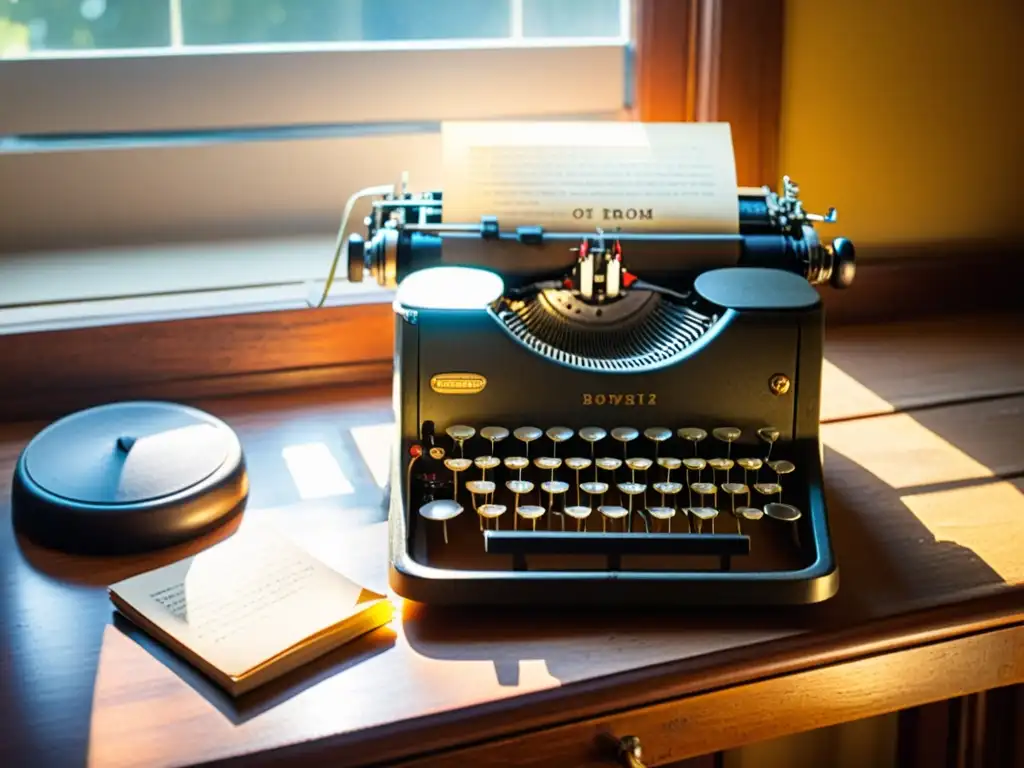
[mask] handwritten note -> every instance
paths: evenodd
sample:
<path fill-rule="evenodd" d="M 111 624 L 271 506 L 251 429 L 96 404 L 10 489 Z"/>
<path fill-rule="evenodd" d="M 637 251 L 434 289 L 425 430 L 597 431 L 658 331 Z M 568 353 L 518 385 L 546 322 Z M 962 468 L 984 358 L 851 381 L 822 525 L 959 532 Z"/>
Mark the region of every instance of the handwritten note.
<path fill-rule="evenodd" d="M 730 126 L 722 123 L 577 122 L 451 122 L 442 126 L 444 221 L 450 223 L 476 222 L 484 215 L 497 216 L 502 229 L 534 225 L 556 230 L 587 231 L 600 227 L 607 231 L 736 233 L 738 229 L 738 190 Z"/>

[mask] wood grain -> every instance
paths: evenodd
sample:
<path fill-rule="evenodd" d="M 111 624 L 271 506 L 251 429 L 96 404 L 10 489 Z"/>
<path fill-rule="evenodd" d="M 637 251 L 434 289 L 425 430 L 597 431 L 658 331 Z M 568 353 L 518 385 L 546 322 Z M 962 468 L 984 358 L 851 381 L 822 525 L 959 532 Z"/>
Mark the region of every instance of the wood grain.
<path fill-rule="evenodd" d="M 508 610 L 461 613 L 405 604 L 401 621 L 244 702 L 228 702 L 187 667 L 114 617 L 103 588 L 113 580 L 174 560 L 231 532 L 224 529 L 199 542 L 146 557 L 89 560 L 48 552 L 13 536 L 9 523 L 0 530 L 0 581 L 4 653 L 0 662 L 0 759 L 12 764 L 171 765 L 237 759 L 250 766 L 291 761 L 339 766 L 418 758 L 590 722 L 643 726 L 680 707 L 701 726 L 699 736 L 649 737 L 653 756 L 660 762 L 738 745 L 747 737 L 728 724 L 750 721 L 757 736 L 804 728 L 806 721 L 772 717 L 772 702 L 796 680 L 823 686 L 792 697 L 790 718 L 821 708 L 821 720 L 888 711 L 984 687 L 1023 682 L 1003 631 L 1022 621 L 1024 562 L 1011 543 L 1024 536 L 1024 455 L 1017 449 L 1024 420 L 1024 398 L 1009 396 L 825 424 L 827 494 L 842 583 L 836 599 L 811 609 L 731 612 L 645 613 Z M 385 523 L 378 479 L 390 417 L 389 391 L 382 386 L 314 390 L 197 401 L 236 428 L 247 452 L 252 480 L 252 503 L 237 525 L 276 524 L 322 559 L 381 589 L 386 582 Z M 929 335 L 946 333 L 922 323 L 891 335 L 852 330 L 860 380 L 894 388 L 889 397 L 923 402 L 912 381 L 940 402 L 951 397 L 915 371 L 934 371 Z M 281 456 L 285 446 L 323 442 L 349 480 L 353 492 L 323 499 L 305 498 Z M 8 518 L 9 468 L 40 422 L 0 426 L 0 517 Z M 981 383 L 958 378 L 954 396 L 995 384 L 1012 390 L 1021 375 L 1022 361 L 991 371 L 966 366 Z M 920 675 L 903 684 L 896 671 L 927 662 L 948 664 L 950 675 Z M 825 705 L 820 691 L 837 690 L 842 679 L 857 695 Z M 885 685 L 859 686 L 848 665 L 864 662 L 858 673 Z M 974 342 L 984 347 L 986 330 L 1003 326 L 978 324 Z M 848 397 L 845 390 L 825 389 L 825 401 Z M 699 699 L 716 705 L 684 709 Z"/>

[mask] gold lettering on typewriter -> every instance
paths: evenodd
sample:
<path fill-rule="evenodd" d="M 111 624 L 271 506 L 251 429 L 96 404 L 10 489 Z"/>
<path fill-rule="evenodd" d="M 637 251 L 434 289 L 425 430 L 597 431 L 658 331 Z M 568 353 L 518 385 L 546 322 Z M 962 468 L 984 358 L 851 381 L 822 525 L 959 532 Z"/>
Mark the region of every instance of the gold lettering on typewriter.
<path fill-rule="evenodd" d="M 657 393 L 582 393 L 582 406 L 620 406 L 624 407 L 657 406 Z"/>
<path fill-rule="evenodd" d="M 479 393 L 487 386 L 487 380 L 483 375 L 472 373 L 441 373 L 433 376 L 430 380 L 430 385 L 433 391 L 439 394 L 450 395 L 470 395 Z"/>

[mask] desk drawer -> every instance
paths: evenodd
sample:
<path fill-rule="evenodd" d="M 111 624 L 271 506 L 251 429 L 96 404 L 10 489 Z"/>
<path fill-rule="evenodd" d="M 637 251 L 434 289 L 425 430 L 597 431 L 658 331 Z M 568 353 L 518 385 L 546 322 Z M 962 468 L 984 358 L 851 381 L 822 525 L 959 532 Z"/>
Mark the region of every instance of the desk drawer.
<path fill-rule="evenodd" d="M 1024 627 L 1019 625 L 804 671 L 535 731 L 466 748 L 457 748 L 399 763 L 404 768 L 483 768 L 513 766 L 564 768 L 609 768 L 627 764 L 616 755 L 616 746 L 625 735 L 639 738 L 644 766 L 671 766 L 690 758 L 790 734 L 833 725 L 994 688 L 1024 682 Z"/>

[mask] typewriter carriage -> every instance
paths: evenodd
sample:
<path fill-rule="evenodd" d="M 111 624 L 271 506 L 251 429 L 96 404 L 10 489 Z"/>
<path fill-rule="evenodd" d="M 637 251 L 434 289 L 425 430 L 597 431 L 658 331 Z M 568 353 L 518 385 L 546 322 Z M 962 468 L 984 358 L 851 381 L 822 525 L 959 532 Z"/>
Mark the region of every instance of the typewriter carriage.
<path fill-rule="evenodd" d="M 547 232 L 530 226 L 503 233 L 493 218 L 472 224 L 444 224 L 441 193 L 389 195 L 373 203 L 365 240 L 355 235 L 346 243 L 350 280 L 367 275 L 396 290 L 395 408 L 398 434 L 393 453 L 389 515 L 392 587 L 408 599 L 439 604 L 547 603 L 566 604 L 782 604 L 819 602 L 833 595 L 838 585 L 822 485 L 819 419 L 823 315 L 815 285 L 848 286 L 854 277 L 854 251 L 848 240 L 821 246 L 813 224 L 835 222 L 834 209 L 824 216 L 806 214 L 788 177 L 781 193 L 747 192 L 739 200 L 741 230 L 738 236 L 645 235 L 625 232 Z M 687 427 L 706 433 L 699 443 L 683 436 Z M 737 428 L 740 435 L 720 441 L 721 427 Z M 605 432 L 601 441 L 586 439 L 587 428 Z M 702 459 L 700 470 L 681 461 Z"/>

